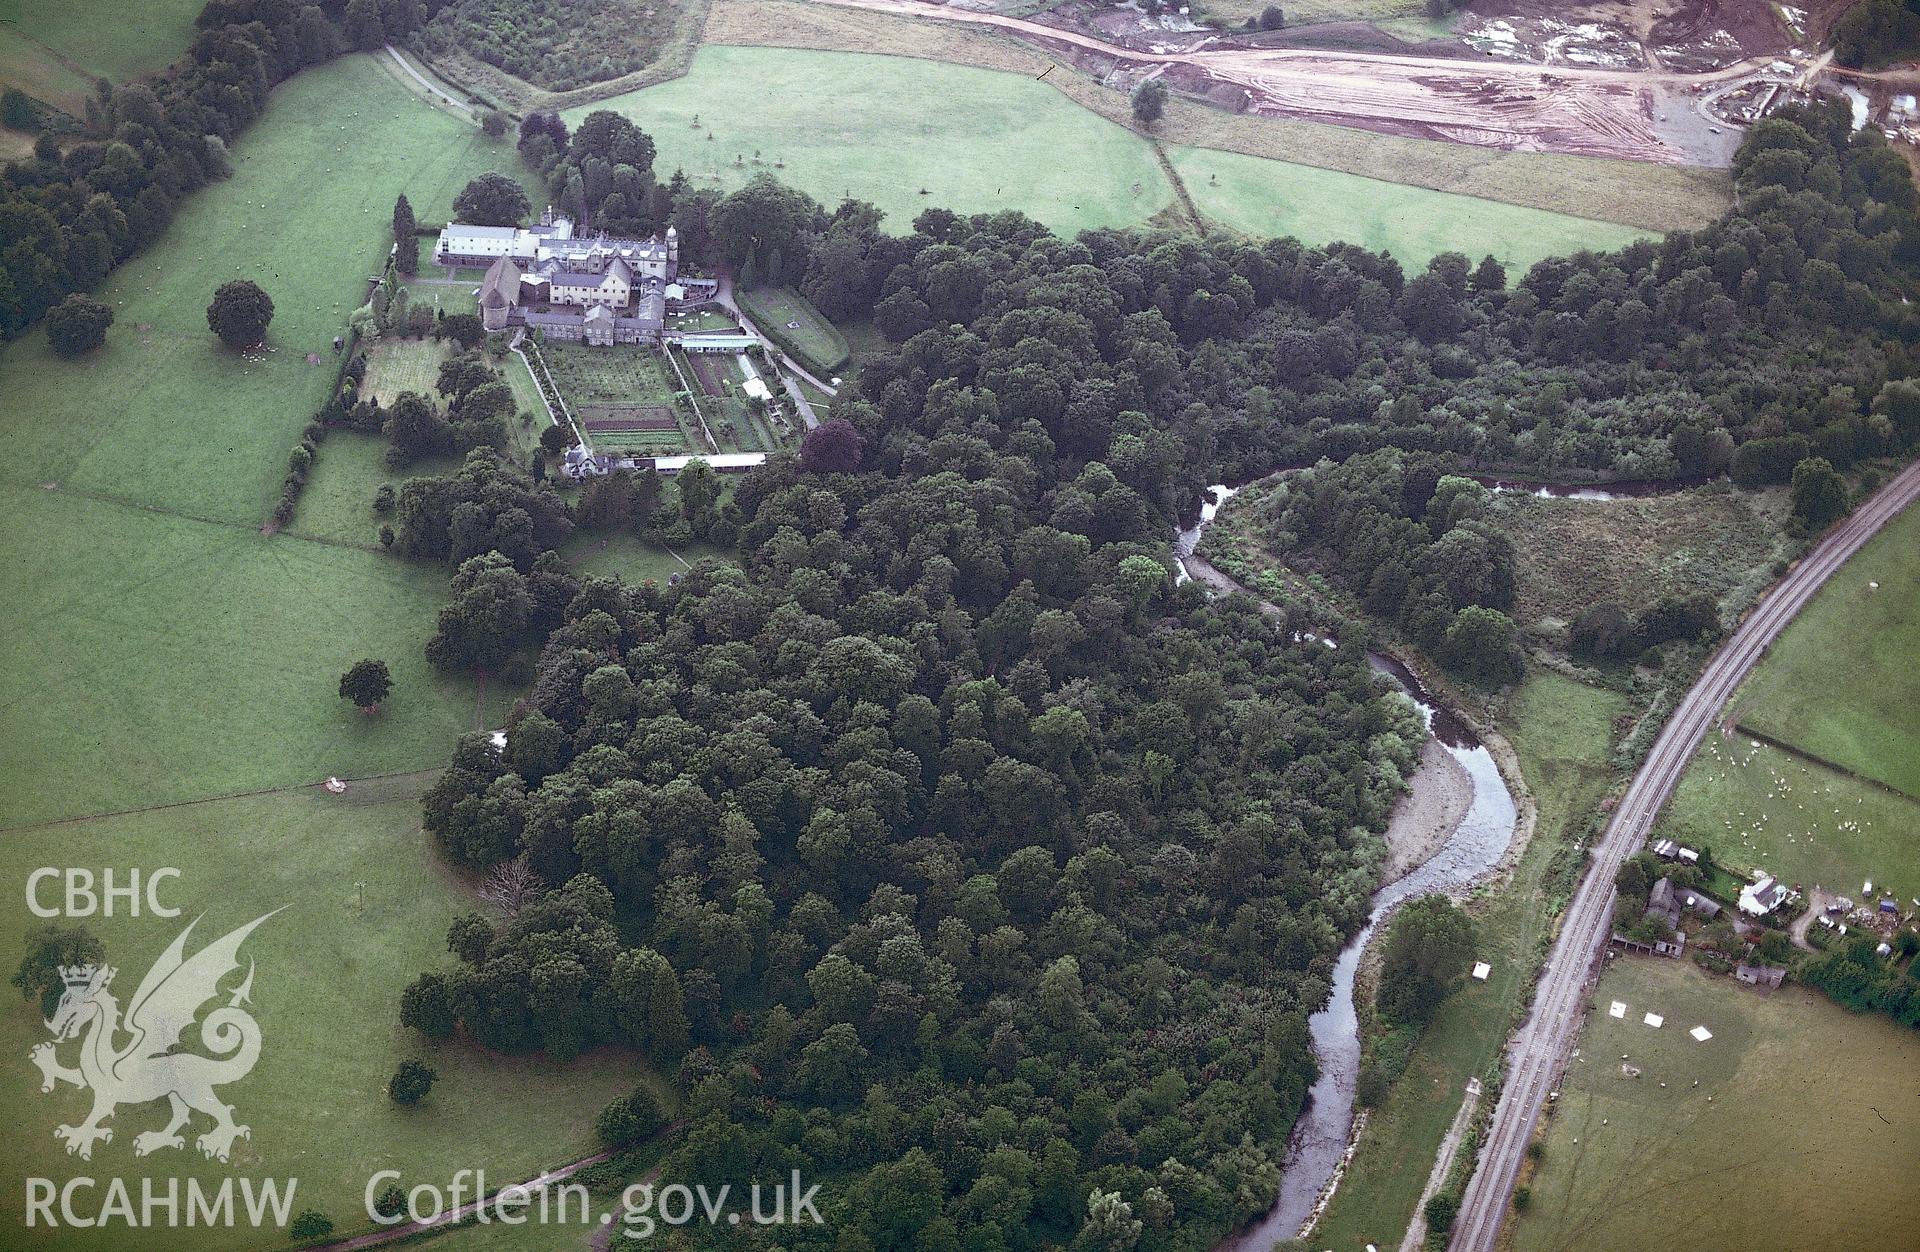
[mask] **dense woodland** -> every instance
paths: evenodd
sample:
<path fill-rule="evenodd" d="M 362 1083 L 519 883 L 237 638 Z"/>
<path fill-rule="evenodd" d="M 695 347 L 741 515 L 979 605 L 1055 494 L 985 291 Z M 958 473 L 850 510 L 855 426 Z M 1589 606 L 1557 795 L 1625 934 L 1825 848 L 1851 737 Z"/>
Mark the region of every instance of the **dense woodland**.
<path fill-rule="evenodd" d="M 1377 876 L 1379 828 L 1423 733 L 1404 701 L 1383 693 L 1357 650 L 1297 644 L 1295 628 L 1171 582 L 1164 537 L 1200 485 L 1326 457 L 1292 507 L 1329 569 L 1498 681 L 1514 657 L 1498 639 L 1512 556 L 1476 519 L 1481 489 L 1449 469 L 1487 464 L 1648 476 L 1736 471 L 1744 481 L 1782 481 L 1815 451 L 1839 464 L 1911 446 L 1920 430 L 1904 397 L 1912 317 L 1898 303 L 1914 201 L 1903 165 L 1874 138 L 1850 139 L 1842 111 L 1813 110 L 1760 126 L 1739 159 L 1743 208 L 1712 229 L 1614 253 L 1545 261 L 1511 287 L 1497 265 L 1446 255 L 1410 279 L 1392 259 L 1354 250 L 1107 231 L 1064 241 L 1016 213 L 970 218 L 929 210 L 900 238 L 859 203 L 831 212 L 767 179 L 720 199 L 652 181 L 650 144 L 619 121 L 589 120 L 586 143 L 536 119 L 522 141 L 573 212 L 633 229 L 673 222 L 696 258 L 772 270 L 842 316 L 867 310 L 898 349 L 867 363 L 834 405 L 836 451 L 774 461 L 722 502 L 704 478 L 608 507 L 630 479 L 595 488 L 594 524 L 684 525 L 738 552 L 738 566 L 706 562 L 671 588 L 572 579 L 533 534 L 567 520 L 558 498 L 480 450 L 457 478 L 409 486 L 413 553 L 460 563 L 433 648 L 441 663 L 491 665 L 543 638 L 531 695 L 510 721 L 504 753 L 470 739 L 426 801 L 425 822 L 452 861 L 475 869 L 519 862 L 559 888 L 505 920 L 462 919 L 449 939 L 456 959 L 408 989 L 403 1021 L 503 1050 L 636 1046 L 680 1079 L 690 1126 L 668 1169 L 680 1176 L 743 1181 L 801 1171 L 832 1180 L 835 1215 L 819 1246 L 878 1248 L 1203 1247 L 1271 1202 L 1276 1153 L 1312 1073 L 1304 1024 Z M 1633 638 L 1702 629 L 1679 604 Z M 486 551 L 494 524 L 517 546 Z"/>
<path fill-rule="evenodd" d="M 1300 644 L 1299 627 L 1172 582 L 1166 533 L 1203 486 L 1329 458 L 1327 500 L 1303 502 L 1302 533 L 1336 569 L 1355 555 L 1315 508 L 1367 500 L 1364 533 L 1404 543 L 1401 597 L 1445 628 L 1500 612 L 1503 561 L 1450 468 L 1496 466 L 1649 478 L 1732 469 L 1743 482 L 1786 481 L 1810 457 L 1843 467 L 1920 439 L 1920 391 L 1907 383 L 1916 314 L 1897 300 L 1920 241 L 1905 164 L 1837 109 L 1801 110 L 1757 126 L 1739 156 L 1740 207 L 1719 225 L 1652 244 L 1543 262 L 1512 285 L 1497 263 L 1444 254 L 1419 273 L 1363 249 L 1116 230 L 1061 239 L 1017 213 L 967 218 L 932 209 L 894 236 L 871 205 L 822 206 L 765 178 L 725 197 L 654 178 L 652 141 L 620 119 L 528 119 L 521 150 L 585 226 L 638 234 L 675 224 L 688 260 L 797 286 L 833 317 L 870 316 L 897 349 L 865 364 L 798 458 L 775 458 L 724 499 L 711 475 L 610 480 L 572 504 L 483 446 L 454 475 L 409 481 L 393 501 L 394 552 L 455 571 L 427 654 L 450 669 L 533 668 L 502 753 L 469 738 L 425 801 L 425 824 L 456 865 L 522 865 L 554 890 L 517 895 L 510 915 L 455 924 L 449 962 L 406 990 L 403 1022 L 507 1052 L 632 1045 L 679 1081 L 688 1125 L 668 1172 L 713 1184 L 802 1173 L 830 1184 L 831 1225 L 788 1242 L 851 1249 L 1200 1248 L 1271 1203 L 1279 1150 L 1313 1073 L 1305 1023 L 1378 878 L 1381 828 L 1424 734 L 1412 707 L 1374 678 L 1359 647 Z M 115 89 L 102 105 L 112 135 L 7 168 L 0 324 L 12 336 L 158 233 L 179 196 L 223 172 L 223 143 L 256 115 L 273 81 L 427 10 L 358 0 L 343 10 L 253 0 L 209 7 L 192 54 L 154 84 Z M 693 534 L 734 552 L 666 587 L 577 578 L 553 550 L 580 524 Z M 454 419 L 493 383 L 465 358 L 441 381 Z"/>
<path fill-rule="evenodd" d="M 1843 65 L 1859 68 L 1878 69 L 1893 62 L 1910 59 L 1920 50 L 1920 7 L 1911 0 L 1859 0 L 1836 19 L 1830 33 L 1836 60 Z"/>
<path fill-rule="evenodd" d="M 842 1179 L 847 1206 L 833 1224 L 886 1248 L 1062 1246 L 1076 1235 L 1093 1188 L 1121 1194 L 1150 1247 L 1197 1247 L 1271 1202 L 1279 1143 L 1311 1079 L 1304 1018 L 1325 995 L 1327 963 L 1364 914 L 1384 818 L 1423 734 L 1409 704 L 1381 690 L 1358 649 L 1301 648 L 1249 606 L 1171 587 L 1158 517 L 1100 466 L 1071 473 L 1034 430 L 1025 455 L 981 449 L 973 467 L 813 476 L 784 460 L 739 488 L 741 567 L 704 563 L 670 590 L 589 580 L 567 599 L 564 576 L 489 553 L 463 562 L 441 636 L 509 614 L 522 632 L 563 604 L 502 755 L 473 738 L 426 800 L 426 823 L 455 862 L 478 867 L 517 853 L 560 891 L 500 925 L 469 918 L 454 928 L 460 962 L 409 989 L 402 1019 L 439 1034 L 458 1023 L 481 1045 L 566 1055 L 599 1043 L 630 1043 L 682 1078 L 692 1125 L 674 1168 L 717 1182 L 802 1172 Z M 511 492 L 478 452 L 466 472 Z"/>
<path fill-rule="evenodd" d="M 562 91 L 615 78 L 647 66 L 673 31 L 682 10 L 670 0 L 426 0 L 428 19 L 414 40 L 428 55 L 462 52 L 544 89 Z"/>

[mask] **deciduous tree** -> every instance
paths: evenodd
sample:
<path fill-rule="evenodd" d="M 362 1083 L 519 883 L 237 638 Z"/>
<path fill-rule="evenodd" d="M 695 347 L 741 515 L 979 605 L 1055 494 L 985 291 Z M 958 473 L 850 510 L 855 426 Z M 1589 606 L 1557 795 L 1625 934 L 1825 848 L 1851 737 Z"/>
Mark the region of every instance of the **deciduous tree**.
<path fill-rule="evenodd" d="M 232 280 L 219 287 L 207 309 L 207 321 L 210 329 L 227 345 L 236 349 L 249 347 L 262 341 L 274 313 L 274 303 L 267 293 L 250 280 Z"/>
<path fill-rule="evenodd" d="M 59 355 L 71 358 L 92 350 L 104 343 L 107 330 L 115 320 L 111 306 L 84 294 L 76 293 L 68 296 L 47 314 L 46 330 L 50 346 Z"/>
<path fill-rule="evenodd" d="M 366 713 L 374 712 L 391 691 L 392 681 L 388 667 L 380 660 L 364 659 L 351 666 L 341 677 L 338 688 L 340 697 L 350 701 Z"/>

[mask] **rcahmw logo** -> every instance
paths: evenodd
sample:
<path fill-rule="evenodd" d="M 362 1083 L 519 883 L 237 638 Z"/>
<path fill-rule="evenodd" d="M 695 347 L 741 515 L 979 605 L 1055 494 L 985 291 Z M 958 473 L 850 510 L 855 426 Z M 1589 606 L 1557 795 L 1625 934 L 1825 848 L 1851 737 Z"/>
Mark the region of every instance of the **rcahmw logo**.
<path fill-rule="evenodd" d="M 54 1038 L 33 1047 L 28 1057 L 42 1074 L 41 1092 L 52 1093 L 61 1082 L 92 1093 L 91 1110 L 78 1124 L 59 1124 L 53 1132 L 71 1155 L 91 1160 L 97 1144 L 111 1143 L 115 1130 L 105 1124 L 121 1105 L 144 1105 L 165 1098 L 171 1114 L 165 1126 L 133 1135 L 133 1155 L 142 1157 L 187 1145 L 183 1134 L 198 1113 L 213 1123 L 193 1140 L 202 1157 L 227 1162 L 235 1140 L 252 1137 L 216 1089 L 247 1076 L 260 1056 L 262 1031 L 248 1010 L 256 971 L 249 958 L 244 978 L 223 993 L 220 984 L 241 967 L 238 949 L 271 912 L 186 955 L 186 944 L 199 919 L 189 924 L 150 967 L 123 1010 L 112 990 L 116 969 L 105 965 L 60 966 L 58 972 L 65 988 L 47 1028 Z M 238 1216 L 253 1225 L 285 1225 L 298 1181 L 239 1179 L 242 1204 L 236 1211 L 234 1178 L 213 1186 L 191 1179 L 144 1178 L 131 1188 L 125 1180 L 76 1177 L 60 1185 L 49 1179 L 27 1178 L 26 1224 L 89 1226 L 120 1222 L 130 1226 L 233 1225 Z M 197 1042 L 206 1054 L 181 1047 L 183 1036 L 197 1023 Z M 61 1063 L 60 1047 L 78 1041 L 74 1066 Z M 226 1000 L 201 1017 L 201 1008 L 222 997 Z M 95 1204 L 91 1193 L 105 1188 Z"/>

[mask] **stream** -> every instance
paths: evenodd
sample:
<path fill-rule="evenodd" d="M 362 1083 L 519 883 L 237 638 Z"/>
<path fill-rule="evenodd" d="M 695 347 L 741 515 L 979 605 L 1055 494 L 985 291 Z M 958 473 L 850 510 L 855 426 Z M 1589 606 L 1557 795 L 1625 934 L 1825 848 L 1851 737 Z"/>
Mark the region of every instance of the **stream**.
<path fill-rule="evenodd" d="M 1355 978 L 1364 947 L 1378 926 L 1405 900 L 1437 892 L 1460 893 L 1495 867 L 1509 849 L 1516 822 L 1516 805 L 1490 753 L 1467 726 L 1442 706 L 1402 664 L 1382 653 L 1368 654 L 1375 670 L 1393 679 L 1414 700 L 1435 740 L 1464 767 L 1472 782 L 1472 799 L 1456 831 L 1429 860 L 1374 894 L 1367 922 L 1340 953 L 1333 971 L 1331 999 L 1308 1023 L 1320 1072 L 1290 1138 L 1277 1202 L 1265 1217 L 1221 1243 L 1215 1252 L 1266 1252 L 1277 1242 L 1298 1237 L 1345 1155 L 1352 1127 L 1360 1052 L 1354 997 Z M 1219 589 L 1232 583 L 1194 554 L 1204 530 L 1238 488 L 1210 487 L 1197 522 L 1176 534 L 1177 581 L 1197 576 Z M 1423 778 L 1416 772 L 1411 785 L 1419 789 Z"/>

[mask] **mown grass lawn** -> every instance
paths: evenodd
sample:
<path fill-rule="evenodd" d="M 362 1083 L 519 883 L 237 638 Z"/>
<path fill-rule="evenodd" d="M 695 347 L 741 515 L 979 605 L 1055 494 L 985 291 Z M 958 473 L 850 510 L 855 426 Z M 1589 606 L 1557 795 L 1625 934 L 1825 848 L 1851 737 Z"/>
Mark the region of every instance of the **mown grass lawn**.
<path fill-rule="evenodd" d="M 1464 1097 L 1466 1080 L 1479 1075 L 1485 1084 L 1507 1036 L 1512 1014 L 1526 992 L 1549 921 L 1548 874 L 1556 851 L 1583 829 L 1613 777 L 1607 765 L 1613 722 L 1626 707 L 1622 696 L 1536 669 L 1512 699 L 1501 723 L 1519 758 L 1528 789 L 1539 807 L 1536 834 L 1509 881 L 1485 892 L 1472 904 L 1479 957 L 1493 967 L 1486 983 L 1469 982 L 1446 1002 L 1421 1040 L 1405 1073 L 1372 1116 L 1332 1204 L 1306 1246 L 1356 1252 L 1369 1245 L 1395 1248 L 1408 1225 L 1443 1138 Z"/>
<path fill-rule="evenodd" d="M 1920 508 L 1909 508 L 1839 570 L 1780 637 L 1737 701 L 1734 713 L 1742 722 L 1816 756 L 1920 798 L 1920 656 Z"/>
<path fill-rule="evenodd" d="M 849 346 L 845 337 L 808 300 L 785 287 L 759 287 L 738 292 L 736 297 L 747 314 L 764 333 L 786 340 L 796 349 L 801 364 L 816 375 L 828 379 L 845 366 L 849 356 Z"/>
<path fill-rule="evenodd" d="M 390 337 L 380 341 L 367 350 L 367 371 L 362 383 L 361 392 L 384 406 L 389 405 L 403 392 L 412 391 L 441 402 L 436 390 L 439 365 L 451 356 L 454 345 L 449 341 L 430 338 L 412 339 Z"/>
<path fill-rule="evenodd" d="M 1698 751 L 1661 820 L 1666 835 L 1694 846 L 1711 846 L 1717 861 L 1735 871 L 1763 869 L 1790 884 L 1817 885 L 1857 898 L 1866 879 L 1905 902 L 1920 895 L 1920 802 L 1753 739 L 1736 731 L 1730 740 L 1712 734 Z"/>
<path fill-rule="evenodd" d="M 766 172 L 832 207 L 848 196 L 872 202 L 889 214 L 888 229 L 903 233 L 922 210 L 935 206 L 966 214 L 1016 209 L 1061 231 L 1139 223 L 1172 203 L 1172 190 L 1142 139 L 1022 75 L 889 56 L 782 49 L 710 46 L 699 49 L 685 78 L 570 110 L 563 115 L 571 126 L 592 110 L 610 108 L 626 115 L 655 137 L 659 172 L 682 168 L 696 186 L 738 187 L 756 173 Z"/>
<path fill-rule="evenodd" d="M 1650 234 L 1636 228 L 1306 166 L 1209 148 L 1171 147 L 1168 154 L 1201 214 L 1220 224 L 1254 236 L 1293 236 L 1310 245 L 1344 242 L 1391 252 L 1405 264 L 1419 266 L 1441 251 L 1459 251 L 1476 260 L 1489 253 L 1506 265 L 1513 279 L 1538 260 L 1583 249 L 1613 250 Z"/>
<path fill-rule="evenodd" d="M 1545 1133 L 1543 1157 L 1532 1175 L 1530 1210 L 1510 1220 L 1518 1252 L 1640 1248 L 1860 1248 L 1912 1246 L 1916 1191 L 1913 1164 L 1920 1151 L 1920 1035 L 1876 1016 L 1856 1016 L 1796 986 L 1765 996 L 1678 960 L 1618 957 L 1593 991 L 1594 1004 Z M 1714 1037 L 1698 1043 L 1687 1032 L 1703 1024 Z M 1646 1011 L 1665 1017 L 1659 1030 L 1642 1024 Z M 1628 1006 L 1621 1020 L 1606 1012 L 1615 999 Z M 1641 1073 L 1624 1075 L 1622 1056 Z"/>
<path fill-rule="evenodd" d="M 399 993 L 421 970 L 445 967 L 445 930 L 454 917 L 475 907 L 469 888 L 444 868 L 419 825 L 419 794 L 432 779 L 425 775 L 358 784 L 341 797 L 314 787 L 11 832 L 0 850 L 0 881 L 17 884 L 37 865 L 177 866 L 182 876 L 162 889 L 162 902 L 184 910 L 180 919 L 114 917 L 87 923 L 103 941 L 128 995 L 167 943 L 199 914 L 190 950 L 274 909 L 283 909 L 248 938 L 240 957 L 256 962 L 252 1006 L 263 1045 L 253 1072 L 220 1091 L 251 1131 L 228 1164 L 204 1161 L 190 1139 L 185 1150 L 135 1157 L 133 1135 L 164 1123 L 165 1103 L 119 1108 L 112 1142 L 96 1146 L 91 1163 L 68 1158 L 52 1127 L 84 1117 L 86 1096 L 68 1086 L 42 1096 L 30 1070 L 9 1086 L 5 1166 L 12 1177 L 124 1176 L 136 1189 L 142 1175 L 196 1177 L 212 1187 L 231 1174 L 299 1180 L 295 1210 L 317 1206 L 345 1230 L 368 1226 L 360 1200 L 370 1174 L 386 1168 L 445 1187 L 456 1168 L 484 1168 L 499 1186 L 595 1151 L 591 1121 L 608 1099 L 651 1077 L 633 1054 L 603 1049 L 569 1065 L 489 1054 L 464 1043 L 432 1044 L 397 1023 Z M 0 1017 L 0 1051 L 18 1057 L 47 1036 L 36 1009 L 7 988 Z M 406 1110 L 389 1101 L 384 1087 L 399 1059 L 420 1056 L 439 1076 L 425 1103 Z M 125 1231 L 66 1231 L 33 1235 L 35 1248 L 109 1249 L 129 1247 Z M 244 1228 L 193 1232 L 195 1248 L 260 1248 L 285 1242 L 283 1234 Z M 22 1191 L 12 1186 L 0 1194 L 0 1229 L 21 1231 Z M 21 950 L 19 927 L 0 945 L 0 958 L 12 969 Z"/>

